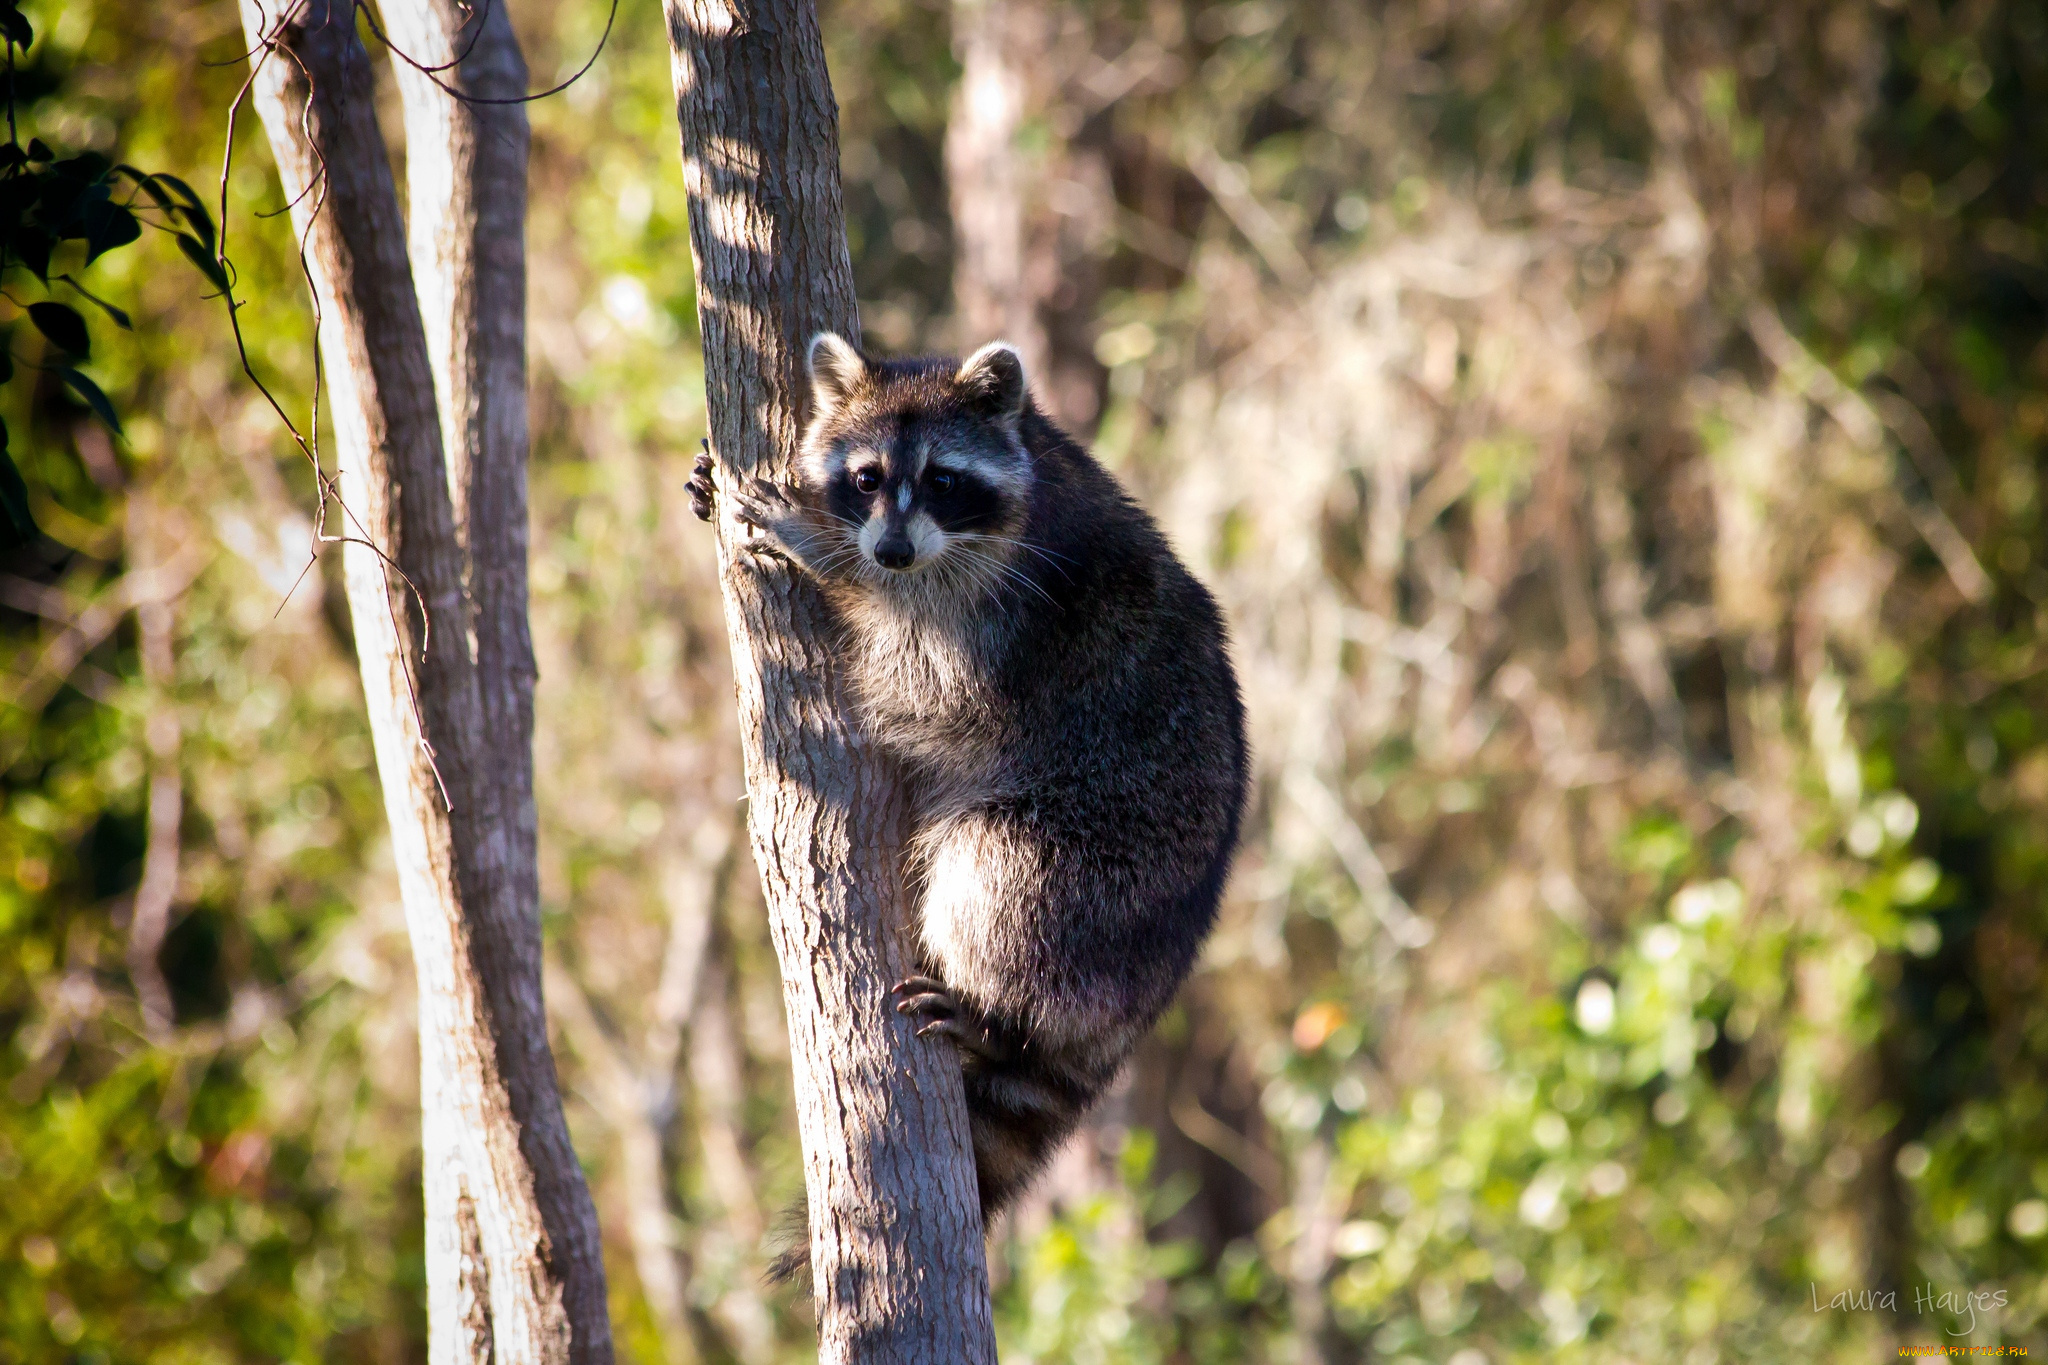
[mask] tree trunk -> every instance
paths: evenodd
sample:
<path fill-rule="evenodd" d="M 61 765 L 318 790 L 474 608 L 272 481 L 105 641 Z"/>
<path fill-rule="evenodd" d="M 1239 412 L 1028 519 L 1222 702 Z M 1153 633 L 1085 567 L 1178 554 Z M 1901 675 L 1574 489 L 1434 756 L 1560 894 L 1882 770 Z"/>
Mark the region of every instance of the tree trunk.
<path fill-rule="evenodd" d="M 166 1040 L 175 1025 L 175 1009 L 159 957 L 170 927 L 179 878 L 183 778 L 180 757 L 182 730 L 174 696 L 174 594 L 148 596 L 136 604 L 137 644 L 142 677 L 155 698 L 145 725 L 145 745 L 150 757 L 147 833 L 140 881 L 135 890 L 130 918 L 127 960 L 145 1028 L 151 1039 Z M 129 491 L 128 538 L 131 572 L 145 565 L 153 569 L 169 560 L 168 530 L 154 494 L 137 489 Z"/>
<path fill-rule="evenodd" d="M 1028 375 L 1045 375 L 1049 350 L 1026 269 L 1027 235 L 1024 174 L 1016 144 L 1025 114 L 1025 81 L 1018 62 L 1033 50 L 1017 51 L 1020 25 L 1011 0 L 953 0 L 953 50 L 961 68 L 946 130 L 944 152 L 956 251 L 954 295 L 963 351 L 1000 337 L 1019 349 Z"/>
<path fill-rule="evenodd" d="M 981 1222 L 958 1064 L 949 1049 L 921 1041 L 891 1006 L 889 987 L 908 972 L 899 859 L 904 807 L 892 772 L 850 722 L 843 683 L 829 654 L 830 618 L 814 587 L 780 566 L 757 562 L 743 549 L 738 523 L 718 518 L 721 573 L 749 786 L 751 835 L 782 971 L 808 1195 L 814 1294 L 822 1361 L 994 1362 Z M 722 0 L 667 0 L 713 441 L 723 488 L 737 477 L 784 475 L 799 438 L 806 341 L 821 328 L 859 336 L 837 169 L 837 119 L 811 0 L 757 0 L 733 10 Z"/>
<path fill-rule="evenodd" d="M 1088 87 L 1081 74 L 1105 66 L 1090 55 L 1095 26 L 1105 20 L 1094 10 L 1040 0 L 951 0 L 952 47 L 961 69 L 948 116 L 944 155 L 955 250 L 954 292 L 956 340 L 963 351 L 1000 337 L 1022 353 L 1036 404 L 1070 429 L 1086 431 L 1100 414 L 1105 374 L 1094 352 L 1105 250 L 1115 237 L 1116 207 L 1106 150 L 1097 132 L 1084 141 L 1080 116 L 1098 111 L 1104 96 Z M 1022 136 L 1028 125 L 1044 138 L 1027 150 Z"/>
<path fill-rule="evenodd" d="M 255 74 L 253 89 L 314 283 L 340 472 L 341 508 L 329 512 L 329 531 L 349 537 L 344 559 L 353 625 L 419 983 L 431 1352 L 434 1362 L 609 1362 L 612 1356 L 595 1213 L 567 1135 L 545 1030 L 535 892 L 530 743 L 532 661 L 526 644 L 523 341 L 524 118 L 503 108 L 458 107 L 442 92 L 409 87 L 409 106 L 431 95 L 449 108 L 412 110 L 414 196 L 435 345 L 430 358 L 393 178 L 374 115 L 372 72 L 348 0 L 242 0 Z M 488 21 L 468 62 L 442 80 L 516 89 L 521 66 L 507 27 Z M 455 10 L 437 0 L 408 0 L 401 45 L 428 67 L 450 60 Z M 453 488 L 433 381 L 438 375 L 450 418 Z"/>

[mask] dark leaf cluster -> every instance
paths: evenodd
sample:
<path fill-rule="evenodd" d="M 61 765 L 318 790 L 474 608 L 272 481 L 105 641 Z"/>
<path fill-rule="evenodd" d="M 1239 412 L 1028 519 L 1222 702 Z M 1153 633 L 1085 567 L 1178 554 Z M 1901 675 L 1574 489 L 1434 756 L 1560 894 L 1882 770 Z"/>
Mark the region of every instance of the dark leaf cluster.
<path fill-rule="evenodd" d="M 13 76 L 16 52 L 31 45 L 35 33 L 16 0 L 0 0 L 0 39 L 5 42 L 8 78 L 6 101 L 8 141 L 0 147 L 0 296 L 16 306 L 45 343 L 40 361 L 19 361 L 21 368 L 48 370 L 117 436 L 121 430 L 117 412 L 101 387 L 79 367 L 91 356 L 91 334 L 79 310 L 50 298 L 24 303 L 9 291 L 19 271 L 31 275 L 46 293 L 61 285 L 99 310 L 120 329 L 133 330 L 128 312 L 94 294 L 70 272 L 52 270 L 66 243 L 78 243 L 85 268 L 107 253 L 139 240 L 145 224 L 174 234 L 181 250 L 218 290 L 227 291 L 226 273 L 216 257 L 217 235 L 211 214 L 189 184 L 171 175 L 148 173 L 92 151 L 61 158 L 37 136 L 21 142 Z M 25 482 L 8 449 L 8 429 L 0 419 L 0 551 L 32 541 L 37 534 Z M 0 384 L 13 379 L 19 362 L 9 346 L 12 330 L 0 328 Z"/>

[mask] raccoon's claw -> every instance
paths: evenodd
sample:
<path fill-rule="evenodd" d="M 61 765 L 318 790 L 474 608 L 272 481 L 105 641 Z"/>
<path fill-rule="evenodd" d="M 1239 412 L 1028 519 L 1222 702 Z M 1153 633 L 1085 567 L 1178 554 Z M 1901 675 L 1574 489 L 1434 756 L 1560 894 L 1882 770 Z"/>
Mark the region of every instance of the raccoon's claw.
<path fill-rule="evenodd" d="M 767 541 L 758 547 L 768 549 L 778 537 L 779 526 L 797 513 L 794 504 L 782 489 L 764 479 L 750 478 L 740 490 L 728 492 L 735 516 L 740 522 L 767 535 Z M 715 478 L 715 464 L 707 438 L 694 461 L 692 475 L 686 485 L 693 513 L 701 520 L 712 521 L 718 496 Z"/>
<path fill-rule="evenodd" d="M 940 1037 L 950 1041 L 969 1063 L 1000 1064 L 1008 1060 L 1008 1055 L 987 1027 L 973 1020 L 959 1017 L 930 1020 L 916 1030 L 918 1038 Z"/>
<path fill-rule="evenodd" d="M 692 475 L 686 486 L 690 498 L 691 508 L 698 519 L 708 522 L 712 519 L 716 493 L 713 477 L 714 464 L 707 439 L 695 460 Z"/>
<path fill-rule="evenodd" d="M 942 1037 L 952 1042 L 960 1051 L 973 1057 L 993 1060 L 999 1057 L 999 1050 L 988 1027 L 975 1012 L 963 1006 L 943 983 L 929 976 L 915 976 L 898 983 L 891 992 L 899 997 L 896 1012 L 921 1019 L 916 1031 L 918 1038 Z"/>
<path fill-rule="evenodd" d="M 773 530 L 777 523 L 793 514 L 794 506 L 782 489 L 765 480 L 754 478 L 734 498 L 735 514 L 743 523 L 761 530 Z"/>
<path fill-rule="evenodd" d="M 757 555 L 790 558 L 790 530 L 796 522 L 797 512 L 788 497 L 776 485 L 754 477 L 729 495 L 736 519 L 751 530 L 744 547 Z"/>
<path fill-rule="evenodd" d="M 726 495 L 736 519 L 749 529 L 738 545 L 741 550 L 757 559 L 788 561 L 801 567 L 807 563 L 802 550 L 810 538 L 804 528 L 803 512 L 788 492 L 765 480 L 750 477 L 739 489 L 728 488 Z"/>
<path fill-rule="evenodd" d="M 891 993 L 898 997 L 897 1013 L 919 1016 L 936 1021 L 952 1018 L 960 1012 L 959 1003 L 946 986 L 935 978 L 927 976 L 912 976 L 894 986 Z"/>

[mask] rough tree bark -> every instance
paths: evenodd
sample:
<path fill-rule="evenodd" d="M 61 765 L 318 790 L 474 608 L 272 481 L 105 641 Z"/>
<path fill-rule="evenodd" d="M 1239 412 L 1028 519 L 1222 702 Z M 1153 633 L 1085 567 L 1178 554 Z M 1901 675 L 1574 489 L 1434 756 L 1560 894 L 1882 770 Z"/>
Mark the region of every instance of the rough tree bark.
<path fill-rule="evenodd" d="M 525 615 L 523 304 L 524 120 L 514 106 L 472 107 L 424 84 L 406 86 L 422 289 L 417 295 L 395 185 L 375 118 L 371 70 L 351 0 L 242 0 L 255 74 L 253 90 L 313 278 L 336 441 L 342 508 L 329 511 L 329 530 L 341 533 L 352 621 L 419 982 L 431 1357 L 436 1362 L 610 1362 L 612 1355 L 595 1212 L 567 1136 L 545 1029 L 535 891 L 530 743 L 532 666 Z M 500 6 L 477 6 L 486 19 L 467 60 L 441 80 L 516 94 L 524 73 Z M 410 55 L 432 68 L 469 43 L 446 0 L 404 0 L 386 10 Z M 446 446 L 433 382 L 438 376 L 449 419 Z M 428 299 L 434 347 L 422 319 L 419 297 Z"/>
<path fill-rule="evenodd" d="M 828 651 L 829 623 L 822 599 L 806 581 L 748 555 L 738 523 L 719 516 L 720 571 L 749 785 L 751 835 L 782 971 L 808 1194 L 814 1293 L 822 1361 L 994 1362 L 985 1258 L 959 1069 L 947 1049 L 921 1041 L 891 1007 L 889 987 L 908 972 L 899 859 L 903 806 L 892 772 L 850 723 L 843 686 Z M 838 173 L 837 119 L 812 0 L 666 0 L 718 480 L 782 474 L 799 438 L 806 341 L 821 328 L 859 336 Z"/>

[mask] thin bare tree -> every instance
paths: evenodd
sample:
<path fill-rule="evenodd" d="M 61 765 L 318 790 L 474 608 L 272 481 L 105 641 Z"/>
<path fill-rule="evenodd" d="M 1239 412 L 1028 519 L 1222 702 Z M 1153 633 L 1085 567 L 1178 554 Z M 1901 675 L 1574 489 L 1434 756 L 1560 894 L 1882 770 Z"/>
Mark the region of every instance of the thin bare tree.
<path fill-rule="evenodd" d="M 944 152 L 956 251 L 954 298 L 963 342 L 999 336 L 1018 348 L 1031 375 L 1044 374 L 1048 348 L 1027 266 L 1026 175 L 1016 143 L 1029 109 L 1021 60 L 1043 42 L 1049 25 L 1008 0 L 956 0 L 952 7 L 954 53 L 962 66 L 946 129 Z"/>
<path fill-rule="evenodd" d="M 749 787 L 751 835 L 782 971 L 808 1195 L 811 1264 L 822 1361 L 993 1362 L 994 1353 L 982 1232 L 959 1065 L 946 1049 L 923 1042 L 891 1007 L 889 987 L 909 971 L 899 859 L 904 807 L 893 772 L 852 723 L 830 650 L 830 622 L 820 595 L 799 576 L 749 553 L 742 525 L 718 517 L 719 558 Z M 785 474 L 800 434 L 806 343 L 820 329 L 859 336 L 838 169 L 837 117 L 812 0 L 667 0 L 712 433 L 720 483 Z"/>
<path fill-rule="evenodd" d="M 315 296 L 339 464 L 338 501 L 325 515 L 329 534 L 342 537 L 350 609 L 419 984 L 431 1360 L 454 1362 L 610 1362 L 612 1353 L 596 1215 L 564 1123 L 542 1004 L 531 754 L 533 668 L 526 615 L 524 260 L 526 118 L 515 100 L 524 94 L 525 70 L 502 5 L 459 7 L 454 0 L 389 0 L 384 9 L 400 59 L 410 167 L 413 252 L 375 113 L 372 74 L 352 0 L 242 0 L 255 103 L 274 153 Z"/>

